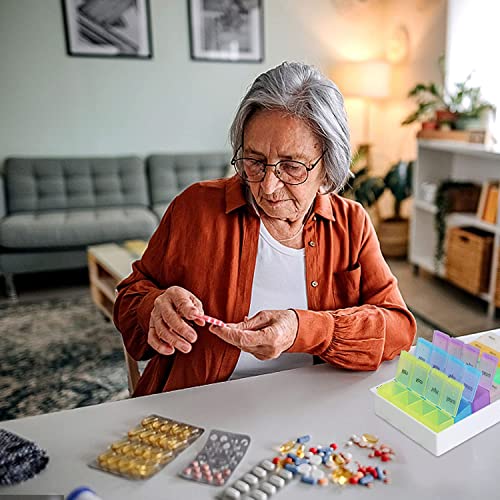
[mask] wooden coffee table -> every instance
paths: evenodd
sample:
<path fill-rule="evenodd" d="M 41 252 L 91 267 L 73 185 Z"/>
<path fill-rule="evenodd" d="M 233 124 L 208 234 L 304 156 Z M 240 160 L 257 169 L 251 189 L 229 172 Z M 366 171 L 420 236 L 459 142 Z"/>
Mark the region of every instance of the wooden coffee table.
<path fill-rule="evenodd" d="M 113 321 L 112 313 L 116 295 L 116 287 L 119 282 L 130 274 L 132 270 L 132 263 L 140 258 L 148 243 L 141 240 L 130 240 L 121 245 L 113 243 L 90 246 L 87 251 L 90 286 L 92 300 L 105 316 Z M 127 367 L 129 391 L 132 395 L 140 376 L 138 364 L 127 352 L 122 339 L 122 343 Z"/>

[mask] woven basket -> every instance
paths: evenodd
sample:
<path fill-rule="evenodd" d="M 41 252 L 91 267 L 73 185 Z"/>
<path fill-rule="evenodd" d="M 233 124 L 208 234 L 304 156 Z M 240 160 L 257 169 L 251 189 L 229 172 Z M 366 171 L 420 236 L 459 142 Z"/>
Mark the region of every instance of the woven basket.
<path fill-rule="evenodd" d="M 455 285 L 471 293 L 477 294 L 488 291 L 493 242 L 493 237 L 490 233 L 471 227 L 455 227 L 449 229 L 447 240 L 446 269 L 446 278 Z"/>

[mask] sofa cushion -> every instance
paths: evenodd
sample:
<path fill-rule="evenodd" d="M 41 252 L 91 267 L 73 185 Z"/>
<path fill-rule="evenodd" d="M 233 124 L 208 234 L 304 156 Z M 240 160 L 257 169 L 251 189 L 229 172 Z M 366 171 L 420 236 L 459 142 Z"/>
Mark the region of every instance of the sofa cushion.
<path fill-rule="evenodd" d="M 168 205 L 180 192 L 193 183 L 205 180 L 221 178 L 226 176 L 229 169 L 231 154 L 220 153 L 174 154 L 159 154 L 148 157 L 147 162 L 148 179 L 152 206 L 160 217 Z"/>
<path fill-rule="evenodd" d="M 104 242 L 121 241 L 129 239 L 149 239 L 158 224 L 158 220 L 150 210 L 141 207 L 123 208 L 101 208 L 86 210 L 65 210 L 31 213 L 20 213 L 14 214 L 0 221 L 0 246 L 9 249 L 31 249 L 80 247 Z"/>
<path fill-rule="evenodd" d="M 144 163 L 138 157 L 117 157 L 115 158 L 30 158 L 8 158 L 5 163 L 5 177 L 8 209 L 8 213 L 103 207 L 148 206 L 149 200 L 146 183 Z"/>

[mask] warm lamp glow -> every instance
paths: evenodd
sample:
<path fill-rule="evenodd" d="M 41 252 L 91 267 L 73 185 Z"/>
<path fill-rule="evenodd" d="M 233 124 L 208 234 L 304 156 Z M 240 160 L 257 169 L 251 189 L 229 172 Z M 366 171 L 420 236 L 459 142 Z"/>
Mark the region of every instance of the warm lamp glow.
<path fill-rule="evenodd" d="M 374 98 L 379 99 L 388 97 L 390 93 L 390 65 L 384 61 L 365 61 L 363 62 L 342 62 L 335 66 L 332 72 L 331 78 L 337 85 L 342 93 L 346 97 L 351 97 Z"/>

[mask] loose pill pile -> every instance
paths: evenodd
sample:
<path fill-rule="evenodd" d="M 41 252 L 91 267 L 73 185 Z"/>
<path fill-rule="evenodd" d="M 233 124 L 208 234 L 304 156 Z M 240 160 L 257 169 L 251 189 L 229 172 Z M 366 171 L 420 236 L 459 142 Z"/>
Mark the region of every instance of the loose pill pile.
<path fill-rule="evenodd" d="M 242 499 L 267 500 L 272 496 L 278 493 L 295 478 L 308 485 L 315 485 L 326 486 L 331 483 L 338 486 L 353 485 L 359 485 L 371 488 L 376 480 L 389 484 L 388 471 L 378 464 L 370 465 L 364 465 L 353 459 L 353 455 L 348 451 L 340 451 L 337 443 L 332 443 L 328 446 L 309 446 L 310 436 L 305 435 L 283 443 L 279 448 L 279 455 L 270 460 L 263 460 L 259 464 L 243 475 L 218 495 L 221 500 L 235 500 Z M 380 444 L 378 438 L 371 434 L 366 433 L 360 436 L 353 434 L 345 444 L 345 449 L 354 446 L 368 451 L 368 457 L 378 459 L 384 463 L 394 459 L 395 453 L 391 447 L 385 444 Z"/>
<path fill-rule="evenodd" d="M 186 448 L 202 435 L 204 429 L 192 425 L 156 415 L 150 415 L 143 419 L 140 425 L 130 430 L 126 438 L 111 444 L 108 450 L 98 456 L 96 461 L 89 466 L 130 479 L 147 479 L 159 471 L 167 464 L 171 462 Z"/>
<path fill-rule="evenodd" d="M 195 458 L 180 474 L 181 477 L 198 482 L 220 486 L 224 485 L 242 459 L 250 444 L 250 437 L 247 435 L 234 433 L 218 430 L 212 430 L 205 445 Z"/>
<path fill-rule="evenodd" d="M 356 484 L 371 487 L 374 480 L 381 480 L 388 484 L 387 471 L 378 466 L 364 466 L 358 461 L 354 461 L 351 453 L 347 451 L 339 451 L 337 443 L 332 443 L 328 446 L 319 445 L 310 447 L 306 450 L 306 444 L 310 439 L 309 435 L 298 437 L 296 441 L 289 441 L 280 446 L 279 450 L 281 455 L 273 459 L 274 464 L 287 470 L 300 477 L 301 482 L 312 485 L 326 486 L 330 481 L 339 485 Z M 362 436 L 352 435 L 345 445 L 347 447 L 355 445 L 361 448 L 366 448 L 370 451 L 377 449 L 377 454 L 370 452 L 369 458 L 379 456 L 382 461 L 391 461 L 395 453 L 388 445 L 382 445 L 377 448 L 378 438 L 370 434 L 363 434 Z"/>

